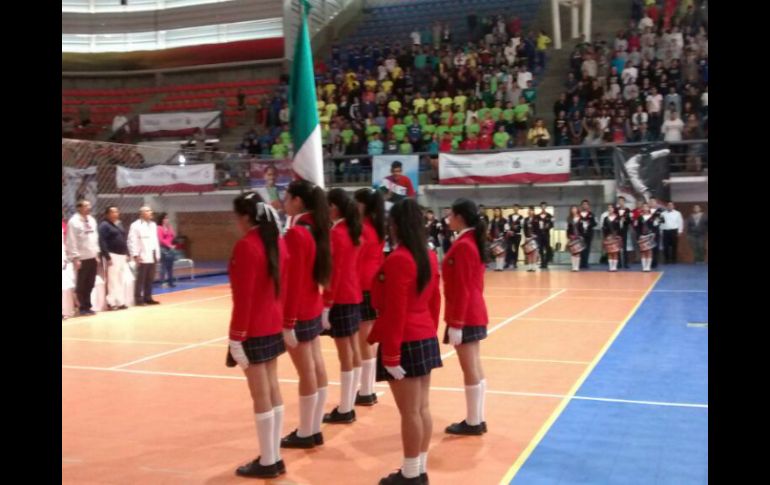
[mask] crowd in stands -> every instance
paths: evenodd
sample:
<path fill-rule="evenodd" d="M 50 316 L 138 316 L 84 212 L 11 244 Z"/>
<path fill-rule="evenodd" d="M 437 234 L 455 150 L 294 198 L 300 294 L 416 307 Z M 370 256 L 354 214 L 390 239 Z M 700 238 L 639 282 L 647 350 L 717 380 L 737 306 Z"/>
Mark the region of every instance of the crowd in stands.
<path fill-rule="evenodd" d="M 436 22 L 429 28 L 411 33 L 405 44 L 341 46 L 334 45 L 329 60 L 316 62 L 318 106 L 325 154 L 334 157 L 365 154 L 428 152 L 436 154 L 440 151 L 499 149 L 526 146 L 544 146 L 552 142 L 549 130 L 535 119 L 537 111 L 536 73 L 542 72 L 545 61 L 545 52 L 552 40 L 543 32 L 524 32 L 519 17 L 506 19 L 503 15 L 479 17 L 469 15 L 469 38 L 455 39 L 448 23 Z M 288 126 L 289 113 L 285 97 L 278 93 L 265 99 L 258 108 L 256 129 L 247 133 L 240 148 L 248 153 L 282 158 L 290 154 L 292 149 Z M 337 168 L 344 170 L 344 162 L 340 161 Z"/>
<path fill-rule="evenodd" d="M 701 14 L 700 6 L 691 0 L 633 0 L 632 15 L 628 28 L 621 31 L 610 41 L 597 37 L 593 43 L 580 42 L 572 52 L 570 69 L 563 94 L 553 107 L 554 116 L 553 137 L 556 145 L 578 145 L 595 146 L 609 143 L 698 140 L 708 138 L 708 43 L 707 26 Z M 671 145 L 674 155 L 684 156 L 688 169 L 700 171 L 703 156 L 708 156 L 697 143 L 685 146 Z M 578 159 L 586 167 L 590 163 L 597 172 L 606 167 L 607 158 L 601 157 L 601 150 L 583 149 Z"/>

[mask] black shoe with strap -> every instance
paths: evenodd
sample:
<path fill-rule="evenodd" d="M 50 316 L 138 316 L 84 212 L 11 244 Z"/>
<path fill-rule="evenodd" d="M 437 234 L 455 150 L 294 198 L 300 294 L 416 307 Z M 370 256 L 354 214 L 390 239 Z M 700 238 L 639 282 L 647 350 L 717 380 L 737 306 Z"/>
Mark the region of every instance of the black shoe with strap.
<path fill-rule="evenodd" d="M 355 422 L 356 418 L 354 409 L 346 413 L 341 413 L 338 411 L 338 407 L 335 407 L 333 411 L 323 416 L 323 422 L 333 424 L 349 424 Z"/>
<path fill-rule="evenodd" d="M 378 402 L 376 392 L 369 395 L 362 395 L 357 393 L 355 401 L 355 405 L 360 406 L 372 406 Z"/>
<path fill-rule="evenodd" d="M 403 476 L 401 469 L 391 474 L 384 478 L 379 481 L 379 485 L 422 485 L 423 483 L 421 476 L 411 478 L 407 478 Z"/>
<path fill-rule="evenodd" d="M 286 472 L 286 467 L 284 461 L 281 459 L 276 462 L 276 466 L 279 473 L 280 474 L 285 474 Z"/>
<path fill-rule="evenodd" d="M 423 473 L 419 476 L 420 480 L 420 483 L 423 485 L 429 485 L 429 481 L 427 473 Z"/>
<path fill-rule="evenodd" d="M 485 421 L 482 421 L 481 424 L 483 433 L 487 433 L 488 432 L 487 425 Z"/>
<path fill-rule="evenodd" d="M 321 432 L 319 432 L 313 435 L 314 443 L 317 447 L 324 444 L 324 440 L 323 436 Z"/>
<path fill-rule="evenodd" d="M 249 463 L 240 467 L 236 471 L 236 475 L 244 477 L 257 478 L 277 478 L 280 474 L 277 463 L 269 465 L 262 465 L 259 463 L 260 457 L 257 457 L 256 459 Z"/>
<path fill-rule="evenodd" d="M 310 449 L 315 447 L 315 440 L 313 435 L 305 437 L 298 437 L 298 430 L 294 430 L 288 435 L 282 439 L 280 444 L 281 448 L 298 449 Z"/>
<path fill-rule="evenodd" d="M 482 435 L 484 431 L 482 424 L 474 425 L 470 425 L 464 420 L 459 423 L 453 423 L 445 429 L 446 434 L 463 435 Z"/>

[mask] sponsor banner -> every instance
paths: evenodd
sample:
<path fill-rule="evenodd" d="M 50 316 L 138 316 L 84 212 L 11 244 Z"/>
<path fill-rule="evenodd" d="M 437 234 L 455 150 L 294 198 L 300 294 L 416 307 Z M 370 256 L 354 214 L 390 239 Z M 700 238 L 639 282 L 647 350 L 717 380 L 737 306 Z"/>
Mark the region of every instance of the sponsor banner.
<path fill-rule="evenodd" d="M 220 129 L 221 119 L 215 119 L 221 113 L 218 111 L 208 111 L 206 112 L 186 112 L 143 114 L 139 115 L 139 131 L 143 134 L 151 134 L 159 136 L 166 136 L 170 134 L 191 134 L 195 132 L 200 128 L 207 128 L 207 130 L 215 130 Z"/>
<path fill-rule="evenodd" d="M 441 184 L 499 184 L 522 183 L 522 184 L 563 182 L 570 181 L 570 150 L 547 150 L 504 152 L 485 154 L 461 154 L 439 153 L 439 175 Z"/>
<path fill-rule="evenodd" d="M 213 191 L 215 187 L 215 164 L 201 164 L 199 165 L 177 166 L 155 166 L 143 169 L 130 169 L 123 167 L 117 167 L 116 174 L 116 182 L 118 189 L 124 192 L 192 192 Z"/>

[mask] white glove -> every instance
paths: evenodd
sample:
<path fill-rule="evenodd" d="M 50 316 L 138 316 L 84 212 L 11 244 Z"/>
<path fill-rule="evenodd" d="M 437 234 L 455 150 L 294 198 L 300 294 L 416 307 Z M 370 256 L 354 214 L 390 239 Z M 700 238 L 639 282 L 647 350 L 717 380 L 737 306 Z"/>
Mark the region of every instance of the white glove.
<path fill-rule="evenodd" d="M 385 366 L 386 371 L 391 375 L 394 379 L 399 380 L 403 379 L 405 376 L 405 371 L 400 365 L 398 366 Z"/>
<path fill-rule="evenodd" d="M 463 334 L 462 329 L 452 327 L 448 327 L 448 335 L 449 343 L 454 346 L 462 345 Z"/>
<path fill-rule="evenodd" d="M 329 319 L 330 308 L 324 308 L 322 314 L 322 326 L 324 330 L 329 330 L 331 329 L 331 325 Z"/>
<path fill-rule="evenodd" d="M 249 367 L 249 360 L 244 350 L 242 342 L 230 339 L 229 343 L 229 347 L 230 353 L 233 358 L 239 366 L 245 370 Z"/>
<path fill-rule="evenodd" d="M 291 348 L 295 348 L 298 344 L 298 340 L 297 340 L 295 331 L 292 327 L 292 329 L 283 328 L 283 335 L 284 341 L 287 346 Z"/>

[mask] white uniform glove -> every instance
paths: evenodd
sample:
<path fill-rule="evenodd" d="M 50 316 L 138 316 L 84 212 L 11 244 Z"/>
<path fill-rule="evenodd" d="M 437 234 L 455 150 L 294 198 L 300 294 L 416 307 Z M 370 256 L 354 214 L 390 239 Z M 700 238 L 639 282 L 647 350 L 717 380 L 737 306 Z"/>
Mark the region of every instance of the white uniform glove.
<path fill-rule="evenodd" d="M 322 326 L 324 330 L 329 330 L 331 329 L 331 325 L 329 319 L 330 308 L 324 308 L 322 314 Z"/>
<path fill-rule="evenodd" d="M 239 366 L 245 370 L 249 367 L 249 360 L 244 350 L 242 341 L 230 340 L 229 343 L 229 347 L 230 353 L 233 358 Z"/>
<path fill-rule="evenodd" d="M 461 328 L 448 327 L 448 335 L 449 343 L 454 346 L 462 345 L 463 332 Z"/>
<path fill-rule="evenodd" d="M 405 376 L 405 371 L 400 365 L 398 366 L 385 366 L 386 371 L 391 375 L 394 379 L 399 380 L 403 379 Z"/>
<path fill-rule="evenodd" d="M 287 346 L 291 348 L 295 348 L 298 344 L 298 340 L 297 340 L 295 331 L 292 327 L 292 329 L 283 328 L 283 335 L 284 341 Z"/>

